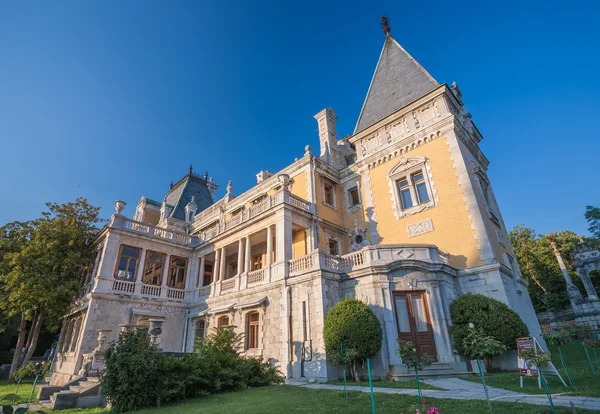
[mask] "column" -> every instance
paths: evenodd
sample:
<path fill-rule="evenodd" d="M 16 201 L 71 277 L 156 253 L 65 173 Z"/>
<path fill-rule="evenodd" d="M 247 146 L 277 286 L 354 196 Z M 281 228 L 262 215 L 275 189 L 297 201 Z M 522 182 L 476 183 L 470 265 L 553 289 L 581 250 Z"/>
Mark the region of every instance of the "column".
<path fill-rule="evenodd" d="M 244 248 L 243 239 L 239 239 L 238 243 L 238 247 L 237 268 L 237 275 L 235 275 L 239 277 L 242 273 L 243 267 Z"/>
<path fill-rule="evenodd" d="M 219 280 L 222 282 L 224 280 L 226 267 L 227 263 L 226 261 L 227 255 L 227 249 L 228 248 L 225 247 L 221 248 L 221 262 L 219 270 Z"/>
<path fill-rule="evenodd" d="M 141 294 L 142 285 L 142 281 L 145 264 L 145 258 L 147 250 L 146 249 L 142 249 L 139 260 L 137 272 L 135 278 L 135 286 L 134 293 Z"/>
<path fill-rule="evenodd" d="M 212 298 L 216 295 L 217 285 L 216 281 L 217 283 L 219 276 L 221 264 L 220 261 L 220 249 L 216 249 L 218 250 L 215 250 L 215 260 L 213 268 L 213 278 L 211 292 L 210 294 Z"/>
<path fill-rule="evenodd" d="M 588 300 L 595 301 L 599 299 L 595 288 L 589 276 L 590 271 L 595 269 L 590 269 L 586 266 L 583 266 L 583 268 L 578 268 L 577 271 L 579 276 L 583 283 L 587 296 Z"/>
<path fill-rule="evenodd" d="M 251 270 L 252 261 L 251 252 L 251 247 L 250 236 L 245 237 L 245 263 L 244 270 L 246 274 L 250 272 Z"/>
<path fill-rule="evenodd" d="M 273 248 L 272 244 L 273 236 L 272 231 L 272 227 L 270 224 L 267 228 L 267 245 L 266 266 L 270 267 L 272 263 L 272 252 Z"/>
<path fill-rule="evenodd" d="M 275 256 L 277 267 L 274 277 L 278 279 L 287 277 L 289 270 L 288 263 L 292 256 L 292 224 L 291 211 L 283 209 L 278 212 L 278 217 L 276 225 L 276 235 L 275 240 L 276 244 L 275 249 Z"/>
<path fill-rule="evenodd" d="M 568 296 L 572 305 L 576 305 L 582 302 L 583 298 L 577 287 L 573 284 L 560 253 L 556 242 L 552 240 L 551 244 L 554 253 L 557 259 L 560 268 L 563 274 L 566 284 Z"/>
<path fill-rule="evenodd" d="M 162 278 L 161 289 L 161 297 L 166 297 L 167 293 L 167 282 L 170 265 L 171 254 L 167 254 L 165 260 L 165 265 Z"/>
<path fill-rule="evenodd" d="M 200 257 L 200 263 L 198 275 L 198 280 L 195 288 L 199 288 L 203 287 L 204 282 L 205 262 L 205 256 Z"/>

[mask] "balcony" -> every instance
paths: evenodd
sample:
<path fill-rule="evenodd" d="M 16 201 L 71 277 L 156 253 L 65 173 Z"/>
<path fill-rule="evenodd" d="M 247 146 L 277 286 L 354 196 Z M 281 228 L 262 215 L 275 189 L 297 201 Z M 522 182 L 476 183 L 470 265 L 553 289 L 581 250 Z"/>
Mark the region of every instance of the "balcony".
<path fill-rule="evenodd" d="M 288 261 L 290 276 L 295 276 L 318 270 L 322 270 L 337 273 L 345 273 L 375 265 L 384 265 L 401 260 L 416 260 L 431 263 L 448 264 L 448 255 L 435 246 L 429 245 L 410 245 L 394 245 L 372 246 L 366 247 L 359 251 L 340 256 L 336 256 L 317 250 L 308 255 Z"/>
<path fill-rule="evenodd" d="M 183 233 L 155 226 L 154 225 L 133 220 L 121 215 L 114 215 L 108 226 L 108 227 L 112 228 L 125 230 L 150 237 L 160 239 L 187 246 L 197 246 L 200 242 L 197 236 L 190 235 Z"/>
<path fill-rule="evenodd" d="M 193 300 L 193 291 L 162 286 L 141 284 L 133 282 L 121 280 L 114 280 L 112 283 L 112 292 L 117 294 L 133 296 L 145 298 L 165 298 L 169 300 L 180 302 L 189 301 Z"/>
<path fill-rule="evenodd" d="M 215 237 L 258 217 L 280 205 L 284 204 L 309 213 L 313 212 L 311 203 L 287 191 L 281 190 L 270 196 L 266 196 L 260 201 L 248 207 L 245 207 L 244 199 L 238 202 L 233 201 L 226 205 L 229 213 L 233 212 L 227 221 L 223 218 L 229 214 L 227 212 L 223 212 L 218 208 L 212 206 L 197 215 L 194 222 L 194 231 L 198 233 L 199 238 L 203 243 Z"/>

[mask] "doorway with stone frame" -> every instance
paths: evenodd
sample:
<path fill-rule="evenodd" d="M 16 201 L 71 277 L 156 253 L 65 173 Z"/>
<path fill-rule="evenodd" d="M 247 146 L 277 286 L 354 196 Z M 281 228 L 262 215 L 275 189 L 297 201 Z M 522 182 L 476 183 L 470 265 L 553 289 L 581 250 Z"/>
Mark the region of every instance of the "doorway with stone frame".
<path fill-rule="evenodd" d="M 398 339 L 413 342 L 418 356 L 426 354 L 430 356 L 434 361 L 437 361 L 437 356 L 432 327 L 430 314 L 425 291 L 397 291 L 393 292 L 394 304 L 394 310 L 397 327 Z"/>

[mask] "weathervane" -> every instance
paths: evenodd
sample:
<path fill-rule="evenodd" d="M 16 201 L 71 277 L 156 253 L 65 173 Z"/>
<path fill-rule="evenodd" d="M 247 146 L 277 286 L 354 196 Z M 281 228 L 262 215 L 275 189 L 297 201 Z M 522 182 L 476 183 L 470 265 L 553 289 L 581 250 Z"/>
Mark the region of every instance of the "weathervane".
<path fill-rule="evenodd" d="M 384 32 L 386 36 L 390 36 L 391 29 L 389 25 L 390 21 L 390 19 L 384 14 L 382 14 L 381 21 L 380 25 Z"/>

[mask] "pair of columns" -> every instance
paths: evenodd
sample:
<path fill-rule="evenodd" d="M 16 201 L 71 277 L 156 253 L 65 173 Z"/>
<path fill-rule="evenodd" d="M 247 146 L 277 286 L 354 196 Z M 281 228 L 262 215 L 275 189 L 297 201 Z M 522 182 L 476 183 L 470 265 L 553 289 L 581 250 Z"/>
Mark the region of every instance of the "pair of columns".
<path fill-rule="evenodd" d="M 250 239 L 251 235 L 245 237 L 238 240 L 238 254 L 237 261 L 238 265 L 236 277 L 240 276 L 244 273 L 249 273 L 252 265 L 251 243 Z M 221 281 L 225 279 L 225 275 L 227 262 L 227 247 L 223 247 L 215 251 L 214 277 L 213 282 Z M 272 226 L 267 226 L 267 251 L 265 267 L 269 267 L 272 263 L 272 253 L 273 247 L 272 243 L 273 239 L 273 231 Z M 200 269 L 199 274 L 203 279 L 205 264 L 205 256 L 202 256 L 200 260 Z"/>

